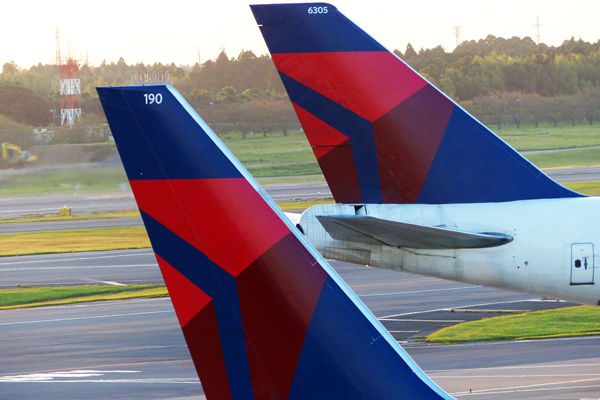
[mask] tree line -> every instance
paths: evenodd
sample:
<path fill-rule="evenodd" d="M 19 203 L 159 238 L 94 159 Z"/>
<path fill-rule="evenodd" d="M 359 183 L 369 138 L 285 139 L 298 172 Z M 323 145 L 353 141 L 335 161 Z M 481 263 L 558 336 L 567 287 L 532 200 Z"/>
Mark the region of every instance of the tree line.
<path fill-rule="evenodd" d="M 494 125 L 513 124 L 517 126 L 527 123 L 537 125 L 541 120 L 557 124 L 561 121 L 592 123 L 600 118 L 600 42 L 590 43 L 572 38 L 555 47 L 536 43 L 528 37 L 506 39 L 489 36 L 483 40 L 463 42 L 451 52 L 446 52 L 441 46 L 417 51 L 409 44 L 404 52 L 395 49 L 396 54 L 486 124 Z M 111 63 L 104 62 L 97 67 L 85 65 L 81 67 L 83 123 L 98 124 L 105 122 L 95 89 L 96 86 L 129 84 L 134 76 L 168 73 L 173 84 L 218 132 L 238 131 L 245 135 L 252 132 L 266 134 L 272 131 L 285 131 L 298 127 L 298 122 L 270 57 L 266 55 L 257 56 L 250 51 L 243 51 L 236 57 L 229 57 L 224 51 L 215 59 L 191 66 L 178 66 L 174 64 L 127 64 L 123 58 Z M 13 63 L 6 63 L 0 74 L 0 113 L 7 119 L 26 126 L 53 126 L 60 120 L 59 73 L 56 66 L 39 64 L 28 68 L 21 68 Z M 57 141 L 75 140 L 72 133 L 58 135 Z M 95 140 L 106 135 L 86 134 L 86 140 Z M 7 130 L 0 127 L 0 133 Z"/>

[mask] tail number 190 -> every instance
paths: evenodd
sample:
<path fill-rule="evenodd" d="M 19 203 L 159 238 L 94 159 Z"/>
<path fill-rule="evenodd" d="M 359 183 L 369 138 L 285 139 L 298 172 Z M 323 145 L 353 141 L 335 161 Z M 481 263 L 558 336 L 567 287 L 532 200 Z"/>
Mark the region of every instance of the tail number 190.
<path fill-rule="evenodd" d="M 312 7 L 308 7 L 308 14 L 327 14 L 328 12 L 328 7 L 326 6 L 314 6 Z"/>
<path fill-rule="evenodd" d="M 146 93 L 144 94 L 145 104 L 161 104 L 163 100 L 163 97 L 161 93 L 155 93 L 157 94 L 151 93 Z"/>

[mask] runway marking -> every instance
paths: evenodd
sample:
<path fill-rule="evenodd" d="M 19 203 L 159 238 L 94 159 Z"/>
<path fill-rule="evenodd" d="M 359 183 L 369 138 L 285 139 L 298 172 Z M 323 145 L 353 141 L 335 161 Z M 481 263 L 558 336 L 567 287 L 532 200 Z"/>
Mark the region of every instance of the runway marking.
<path fill-rule="evenodd" d="M 46 280 L 42 281 L 32 281 L 28 280 L 25 285 L 32 286 L 62 286 L 79 285 L 88 283 L 93 282 L 102 282 L 84 277 L 66 281 L 55 281 L 51 282 Z M 126 279 L 126 283 L 123 285 L 132 284 L 160 284 L 165 282 L 156 279 Z M 0 284 L 0 289 L 11 289 L 15 287 L 15 284 L 5 285 Z M 59 307 L 57 306 L 51 306 L 54 307 Z"/>
<path fill-rule="evenodd" d="M 301 193 L 294 195 L 293 196 L 301 198 L 301 197 L 314 196 L 320 196 L 327 195 L 330 193 L 326 193 L 318 192 L 316 193 Z M 283 199 L 291 198 L 289 194 L 284 194 L 276 195 L 278 194 L 274 194 L 269 196 L 274 199 L 277 198 L 285 198 Z"/>
<path fill-rule="evenodd" d="M 448 311 L 452 309 L 458 309 L 470 307 L 471 308 L 476 307 L 493 305 L 502 304 L 507 304 L 521 302 L 533 301 L 537 301 L 539 299 L 523 299 L 519 300 L 514 300 L 493 302 L 474 304 L 459 306 L 452 306 L 441 308 L 426 310 L 409 312 L 382 316 L 377 318 L 380 319 L 391 318 L 404 316 L 443 311 Z"/>
<path fill-rule="evenodd" d="M 94 281 L 92 282 L 98 283 L 102 283 L 107 285 L 116 286 L 128 286 L 124 283 L 123 283 L 112 281 L 92 280 Z"/>
<path fill-rule="evenodd" d="M 0 211 L 0 213 L 16 213 L 14 212 L 23 213 L 31 213 L 41 211 L 56 211 L 57 209 L 57 207 L 53 207 L 49 208 L 41 208 L 25 210 L 21 209 L 15 210 L 4 210 Z"/>
<path fill-rule="evenodd" d="M 151 263 L 147 264 L 135 264 L 113 265 L 102 265 L 80 266 L 60 266 L 38 267 L 29 267 L 7 268 L 0 268 L 0 271 L 4 272 L 21 271 L 26 271 L 49 270 L 55 270 L 92 269 L 105 268 L 109 269 L 120 268 L 146 267 L 152 267 L 158 265 L 155 263 Z"/>
<path fill-rule="evenodd" d="M 41 320 L 29 321 L 10 322 L 6 323 L 0 323 L 0 326 L 22 325 L 31 324 L 41 323 L 56 322 L 91 319 L 109 318 L 130 316 L 147 315 L 163 313 L 173 313 L 173 310 L 164 310 L 162 311 L 154 311 L 142 312 L 128 313 L 116 314 L 104 315 L 92 316 L 78 317 L 62 318 Z"/>
<path fill-rule="evenodd" d="M 166 302 L 166 304 L 162 305 L 167 307 L 172 308 L 171 298 L 167 297 L 158 297 L 154 298 L 136 298 L 120 300 L 112 300 L 109 302 L 98 302 L 78 303 L 62 305 L 58 305 L 52 306 L 52 310 L 65 309 L 71 310 L 81 308 L 102 308 L 111 307 L 113 304 L 118 303 L 122 304 L 133 305 L 142 303 L 146 305 L 152 302 Z M 23 311 L 23 309 L 10 309 L 6 310 L 0 310 L 0 312 L 14 312 Z M 32 308 L 31 310 L 37 309 L 42 310 L 42 308 Z"/>
<path fill-rule="evenodd" d="M 549 390 L 573 389 L 578 388 L 597 387 L 596 385 L 592 386 L 568 386 L 547 388 L 550 386 L 581 383 L 600 380 L 600 376 L 599 378 L 593 378 L 576 380 L 556 382 L 543 383 L 528 385 L 524 385 L 501 388 L 495 388 L 483 389 L 453 393 L 451 395 L 455 396 L 496 394 L 511 393 L 515 392 Z"/>
<path fill-rule="evenodd" d="M 421 293 L 434 292 L 449 291 L 460 290 L 480 288 L 483 286 L 474 286 L 470 286 L 454 287 L 450 288 L 434 289 L 423 290 L 405 291 L 401 292 L 379 293 L 375 293 L 369 294 L 359 295 L 359 297 L 373 297 L 382 296 L 399 295 L 412 294 Z"/>
<path fill-rule="evenodd" d="M 548 390 L 556 391 L 563 390 L 567 390 L 580 389 L 578 390 L 587 389 L 596 389 L 599 387 L 596 385 L 586 385 L 584 386 L 580 385 L 575 386 L 571 386 L 555 387 L 550 389 L 548 388 L 524 389 L 520 390 L 512 390 L 504 391 L 500 390 L 495 392 L 477 393 L 476 391 L 471 392 L 451 393 L 452 396 L 459 397 L 469 396 L 469 397 L 477 395 L 502 394 L 511 393 L 528 392 L 532 392 Z M 584 397 L 579 400 L 597 400 L 597 398 L 590 398 Z"/>
<path fill-rule="evenodd" d="M 600 377 L 600 373 L 591 373 L 589 374 L 583 373 L 581 374 L 520 374 L 516 375 L 508 374 L 478 375 L 431 375 L 436 379 L 461 379 L 478 378 L 485 379 L 502 377 L 505 378 L 533 378 L 556 377 L 583 377 L 581 376 Z"/>
<path fill-rule="evenodd" d="M 45 381 L 30 380 L 10 381 L 4 381 L 0 380 L 0 383 L 107 383 L 114 384 L 118 383 L 141 384 L 200 384 L 199 379 L 194 380 L 194 378 L 140 378 L 136 379 L 97 379 L 75 380 L 64 379 L 58 380 L 54 379 Z"/>
<path fill-rule="evenodd" d="M 595 165 L 577 166 L 578 165 L 567 166 L 551 167 L 543 168 L 542 171 L 550 170 L 565 169 L 594 169 L 598 167 L 600 167 L 600 163 Z M 570 150 L 576 150 L 574 149 L 559 149 L 555 151 L 559 151 Z M 584 148 L 577 148 L 580 149 L 584 149 L 587 147 L 582 147 Z M 599 147 L 597 146 L 590 146 L 593 147 Z"/>
<path fill-rule="evenodd" d="M 384 318 L 378 318 L 379 321 L 383 321 L 404 322 L 429 322 L 433 323 L 440 322 L 450 322 L 457 323 L 464 322 L 467 320 L 450 320 L 440 319 L 436 320 L 424 319 L 404 319 Z"/>
<path fill-rule="evenodd" d="M 98 376 L 102 376 L 108 373 L 138 373 L 142 371 L 120 370 L 105 371 L 95 370 L 72 370 L 70 371 L 60 371 L 44 373 L 37 373 L 14 375 L 0 376 L 0 382 L 35 382 L 55 380 L 55 378 L 84 378 Z"/>
<path fill-rule="evenodd" d="M 0 262 L 0 266 L 5 265 L 30 264 L 28 263 L 42 263 L 58 261 L 74 261 L 83 260 L 102 259 L 115 258 L 130 257 L 149 254 L 153 254 L 153 250 L 145 250 L 143 251 L 138 251 L 134 253 L 124 254 L 118 254 L 97 256 L 83 257 L 73 257 L 61 258 L 62 254 L 57 254 L 50 258 L 44 259 L 37 259 L 26 261 L 4 262 Z M 31 257 L 40 258 L 40 256 L 19 256 L 19 258 L 27 257 Z M 124 250 L 129 252 L 131 250 Z"/>
<path fill-rule="evenodd" d="M 474 342 L 451 344 L 444 344 L 444 346 L 460 347 L 471 346 L 491 346 L 496 345 L 519 344 L 529 344 L 539 342 L 543 342 L 545 343 L 553 341 L 565 341 L 588 340 L 600 340 L 600 335 L 590 335 L 588 336 L 565 337 L 561 338 L 547 338 L 524 340 L 511 340 L 501 341 L 479 342 Z M 505 367 L 498 367 L 501 368 L 507 368 Z"/>
<path fill-rule="evenodd" d="M 557 368 L 580 367 L 595 367 L 600 366 L 600 363 L 579 363 L 575 364 L 556 364 L 544 365 L 532 364 L 522 365 L 508 366 L 490 367 L 472 368 L 468 368 L 461 371 L 481 371 L 490 370 L 513 369 L 529 369 L 536 368 L 534 369 L 549 368 Z M 447 373 L 454 370 L 450 370 L 443 369 L 439 370 L 428 370 L 427 373 L 429 374 L 442 373 Z"/>
<path fill-rule="evenodd" d="M 124 363 L 104 364 L 89 366 L 79 366 L 74 369 L 81 370 L 85 370 L 105 368 L 130 367 L 134 366 L 147 365 L 156 365 L 182 363 L 193 363 L 191 358 L 188 359 L 170 360 L 141 361 Z M 37 371 L 31 371 L 25 372 L 15 373 L 11 375 L 24 375 L 36 373 L 50 373 L 55 370 L 39 370 Z"/>
<path fill-rule="evenodd" d="M 74 370 L 70 371 L 60 371 L 44 373 L 38 373 L 15 375 L 0 376 L 0 383 L 126 383 L 171 384 L 199 384 L 198 377 L 184 378 L 142 378 L 116 379 L 112 378 L 106 379 L 76 379 L 80 378 L 101 377 L 110 374 L 126 374 L 139 373 L 142 371 L 128 370 L 110 370 L 106 371 L 100 370 Z"/>

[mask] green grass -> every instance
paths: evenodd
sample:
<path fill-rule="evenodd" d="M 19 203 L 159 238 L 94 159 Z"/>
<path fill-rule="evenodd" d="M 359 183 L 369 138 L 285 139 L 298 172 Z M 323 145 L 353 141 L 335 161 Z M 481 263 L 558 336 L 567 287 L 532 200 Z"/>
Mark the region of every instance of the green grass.
<path fill-rule="evenodd" d="M 324 177 L 319 171 L 319 174 L 313 175 L 296 176 L 284 177 L 260 178 L 256 179 L 261 185 L 278 184 L 300 183 L 311 182 L 326 182 Z"/>
<path fill-rule="evenodd" d="M 145 285 L 125 285 L 119 286 L 97 285 L 75 286 L 45 287 L 21 287 L 13 289 L 6 289 L 0 290 L 0 309 L 5 309 L 46 306 L 50 305 L 67 304 L 92 301 L 105 300 L 112 300 L 145 297 L 156 297 L 169 295 L 168 294 L 163 284 L 147 284 Z"/>
<path fill-rule="evenodd" d="M 105 166 L 103 167 L 88 167 L 58 171 L 46 171 L 36 168 L 30 172 L 24 169 L 15 174 L 0 177 L 0 196 L 31 195 L 43 193 L 60 194 L 77 192 L 83 193 L 130 190 L 126 176 L 121 166 Z"/>
<path fill-rule="evenodd" d="M 590 195 L 600 194 L 600 181 L 587 181 L 583 182 L 572 182 L 564 183 L 563 185 L 579 193 Z"/>
<path fill-rule="evenodd" d="M 591 148 L 589 149 L 582 149 L 533 154 L 526 155 L 527 159 L 540 168 L 557 167 L 574 166 L 593 165 L 600 164 L 600 148 Z"/>
<path fill-rule="evenodd" d="M 286 137 L 281 133 L 270 134 L 264 138 L 262 134 L 248 135 L 244 140 L 240 134 L 221 135 L 222 139 L 232 152 L 254 177 L 291 176 L 321 174 L 317 161 L 303 132 L 297 131 L 290 131 Z"/>
<path fill-rule="evenodd" d="M 518 340 L 567 336 L 590 335 L 600 334 L 600 308 L 588 306 L 576 306 L 556 309 L 489 318 L 477 321 L 468 322 L 444 328 L 426 337 L 426 342 L 454 343 L 478 341 L 507 340 Z"/>
<path fill-rule="evenodd" d="M 220 136 L 234 154 L 250 172 L 254 177 L 266 177 L 277 176 L 282 177 L 308 175 L 322 175 L 305 135 L 299 131 L 291 131 L 286 137 L 281 133 L 270 134 L 264 138 L 262 134 L 248 135 L 244 140 L 241 134 L 229 134 Z M 52 170 L 46 171 L 37 167 L 30 170 L 24 169 L 12 174 L 0 177 L 0 196 L 27 196 L 45 194 L 83 193 L 128 191 L 129 187 L 126 176 L 121 166 L 92 166 L 94 167 L 72 168 L 61 171 Z"/>
<path fill-rule="evenodd" d="M 320 173 L 320 169 L 316 161 L 313 163 L 306 163 L 284 164 L 269 166 L 248 166 L 247 168 L 251 175 L 255 177 L 287 176 L 293 177 L 291 176 L 310 175 Z"/>
<path fill-rule="evenodd" d="M 126 227 L 124 228 L 110 228 L 75 230 L 66 230 L 0 234 L 0 256 L 7 256 L 88 251 L 100 251 L 122 249 L 147 248 L 151 246 L 144 227 Z"/>
<path fill-rule="evenodd" d="M 103 212 L 88 214 L 64 216 L 56 215 L 55 214 L 30 216 L 19 218 L 14 218 L 10 217 L 5 219 L 0 219 L 0 224 L 5 223 L 26 223 L 35 222 L 58 221 L 84 220 L 89 219 L 107 219 L 126 218 L 139 217 L 140 215 L 139 211 L 132 211 L 122 210 L 124 211 L 108 212 Z"/>
<path fill-rule="evenodd" d="M 273 133 L 264 138 L 262 134 L 248 135 L 244 140 L 240 133 L 220 135 L 224 142 L 254 177 L 280 177 L 281 181 L 271 181 L 270 183 L 297 182 L 304 180 L 322 180 L 322 174 L 309 144 L 303 132 L 292 131 L 285 137 L 282 133 Z M 59 172 L 34 169 L 29 173 L 26 169 L 0 178 L 0 196 L 78 193 L 100 192 L 130 190 L 122 166 L 95 166 L 82 169 L 72 169 Z M 563 125 L 556 127 L 541 124 L 539 128 L 527 127 L 507 127 L 495 132 L 519 151 L 531 150 L 560 149 L 580 147 L 600 146 L 600 124 L 582 125 Z M 527 156 L 533 163 L 542 168 L 556 166 L 587 165 L 600 163 L 600 149 L 584 149 Z M 316 177 L 304 177 L 312 174 Z"/>
<path fill-rule="evenodd" d="M 540 124 L 538 128 L 526 126 L 519 129 L 513 126 L 499 130 L 495 129 L 492 125 L 492 130 L 508 143 L 519 151 L 541 150 L 552 149 L 561 149 L 596 146 L 600 146 L 600 124 L 591 125 L 587 124 L 575 125 L 560 125 L 555 127 L 550 124 Z"/>
<path fill-rule="evenodd" d="M 331 198 L 325 198 L 327 199 L 322 199 L 311 201 L 284 202 L 278 203 L 278 206 L 283 210 L 295 210 L 306 209 L 310 207 L 315 205 L 328 204 L 335 204 L 335 201 Z"/>
<path fill-rule="evenodd" d="M 120 286 L 96 285 L 74 286 L 38 287 L 20 287 L 12 289 L 6 289 L 0 290 L 0 305 L 1 307 L 53 300 L 70 298 L 101 294 L 116 293 L 120 293 L 126 291 L 137 290 L 160 287 L 161 285 L 153 284 L 155 285 L 130 285 Z"/>
<path fill-rule="evenodd" d="M 314 161 L 314 156 L 304 133 L 299 131 L 290 131 L 286 137 L 281 133 L 269 134 L 266 138 L 261 135 L 249 135 L 244 140 L 240 134 L 235 134 L 221 135 L 220 137 L 227 146 L 244 165 L 250 165 L 258 163 L 285 163 Z"/>

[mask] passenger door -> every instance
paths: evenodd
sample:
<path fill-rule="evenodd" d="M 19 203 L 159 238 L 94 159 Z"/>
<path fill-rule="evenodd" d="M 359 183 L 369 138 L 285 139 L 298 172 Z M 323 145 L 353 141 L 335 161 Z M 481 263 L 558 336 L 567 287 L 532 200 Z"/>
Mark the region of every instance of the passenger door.
<path fill-rule="evenodd" d="M 594 284 L 594 254 L 593 243 L 573 243 L 571 249 L 571 285 Z"/>

